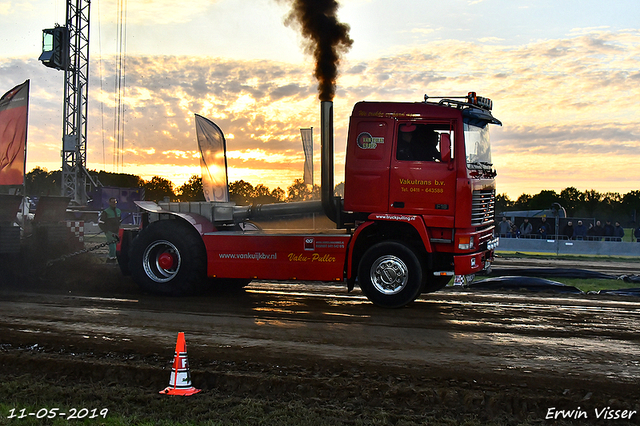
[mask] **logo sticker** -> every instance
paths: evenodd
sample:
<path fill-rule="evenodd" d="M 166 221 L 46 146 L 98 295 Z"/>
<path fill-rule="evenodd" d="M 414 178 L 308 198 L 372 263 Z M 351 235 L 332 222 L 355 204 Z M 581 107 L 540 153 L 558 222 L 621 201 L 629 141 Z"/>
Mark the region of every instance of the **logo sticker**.
<path fill-rule="evenodd" d="M 364 149 L 376 149 L 377 144 L 384 144 L 384 137 L 373 137 L 370 133 L 366 132 L 361 132 L 358 136 L 356 141 L 359 148 Z"/>
<path fill-rule="evenodd" d="M 313 251 L 315 248 L 315 242 L 314 238 L 305 238 L 304 241 L 304 250 L 311 251 Z"/>

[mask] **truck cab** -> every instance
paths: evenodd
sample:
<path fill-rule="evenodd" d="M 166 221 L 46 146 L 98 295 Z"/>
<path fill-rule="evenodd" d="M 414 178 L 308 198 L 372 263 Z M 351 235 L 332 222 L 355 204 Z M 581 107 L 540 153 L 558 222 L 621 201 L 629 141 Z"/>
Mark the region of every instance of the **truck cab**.
<path fill-rule="evenodd" d="M 414 103 L 392 102 L 360 102 L 355 105 L 351 118 L 347 144 L 344 206 L 345 214 L 352 215 L 355 223 L 370 224 L 368 245 L 377 240 L 379 235 L 396 235 L 420 254 L 425 273 L 423 291 L 437 290 L 449 281 L 452 275 L 471 275 L 489 267 L 497 241 L 494 237 L 495 178 L 496 174 L 492 167 L 488 124 L 502 124 L 491 115 L 491 101 L 472 92 L 460 100 L 454 98 L 431 102 L 425 95 L 425 101 Z"/>

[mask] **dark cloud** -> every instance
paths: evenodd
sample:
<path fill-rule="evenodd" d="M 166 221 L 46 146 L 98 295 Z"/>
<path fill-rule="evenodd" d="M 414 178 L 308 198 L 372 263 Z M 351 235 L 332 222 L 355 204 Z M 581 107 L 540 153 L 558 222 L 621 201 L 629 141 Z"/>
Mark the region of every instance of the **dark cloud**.
<path fill-rule="evenodd" d="M 308 87 L 301 87 L 297 84 L 292 83 L 285 86 L 275 87 L 270 91 L 269 96 L 272 100 L 279 100 L 285 97 L 304 97 L 308 96 L 311 92 Z"/>
<path fill-rule="evenodd" d="M 576 158 L 581 155 L 638 155 L 638 149 L 640 145 L 640 131 L 635 124 L 600 123 L 587 125 L 524 126 L 509 126 L 494 132 L 494 153 L 520 152 L 524 151 L 530 154 L 555 155 L 572 155 Z"/>
<path fill-rule="evenodd" d="M 361 63 L 351 67 L 345 71 L 345 74 L 360 74 L 364 73 L 367 69 L 367 64 L 363 63 Z"/>
<path fill-rule="evenodd" d="M 604 34 L 600 34 L 598 35 L 591 35 L 585 37 L 587 46 L 594 51 L 606 53 L 617 53 L 625 51 L 621 46 L 617 46 L 611 43 L 609 36 Z"/>

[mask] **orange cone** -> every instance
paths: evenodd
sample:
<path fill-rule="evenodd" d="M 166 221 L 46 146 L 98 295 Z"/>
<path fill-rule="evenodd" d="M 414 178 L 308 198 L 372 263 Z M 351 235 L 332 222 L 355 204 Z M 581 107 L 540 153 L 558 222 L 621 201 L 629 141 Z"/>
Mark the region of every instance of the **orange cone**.
<path fill-rule="evenodd" d="M 176 347 L 169 384 L 169 386 L 158 393 L 162 394 L 188 396 L 198 393 L 200 390 L 192 386 L 187 356 L 186 344 L 184 334 L 185 333 L 181 332 L 178 335 Z"/>

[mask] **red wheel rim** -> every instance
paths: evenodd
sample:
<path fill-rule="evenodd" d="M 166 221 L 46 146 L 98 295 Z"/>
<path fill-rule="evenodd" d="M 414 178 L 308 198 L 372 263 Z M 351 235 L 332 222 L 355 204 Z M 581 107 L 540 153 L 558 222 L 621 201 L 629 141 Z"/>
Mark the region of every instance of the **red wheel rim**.
<path fill-rule="evenodd" d="M 158 264 L 162 269 L 169 270 L 173 268 L 175 264 L 175 260 L 176 260 L 174 255 L 165 252 L 158 256 Z"/>

